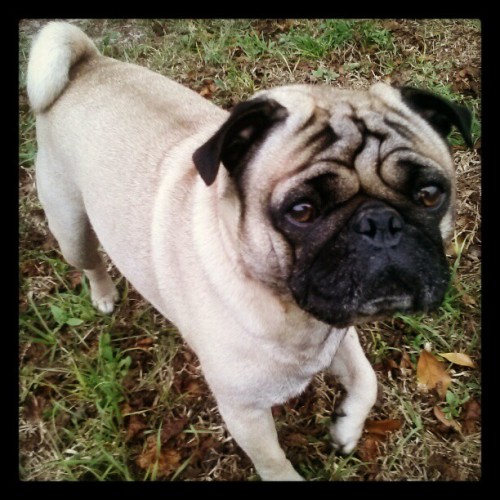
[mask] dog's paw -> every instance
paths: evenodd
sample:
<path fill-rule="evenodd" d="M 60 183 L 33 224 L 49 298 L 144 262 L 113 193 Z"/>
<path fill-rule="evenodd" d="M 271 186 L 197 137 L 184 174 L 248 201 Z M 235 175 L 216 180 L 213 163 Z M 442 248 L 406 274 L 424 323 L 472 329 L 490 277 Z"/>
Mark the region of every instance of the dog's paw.
<path fill-rule="evenodd" d="M 93 306 L 101 312 L 105 314 L 110 314 L 113 312 L 115 304 L 119 300 L 119 295 L 117 290 L 113 284 L 113 288 L 105 293 L 102 293 L 102 291 L 97 292 L 91 291 L 91 297 Z"/>
<path fill-rule="evenodd" d="M 330 433 L 332 440 L 332 446 L 337 453 L 344 455 L 348 455 L 355 449 L 363 430 L 363 423 L 359 425 L 343 413 L 336 414 L 333 422 L 330 427 Z"/>
<path fill-rule="evenodd" d="M 287 459 L 286 462 L 279 470 L 274 469 L 270 470 L 262 470 L 258 471 L 260 476 L 263 481 L 305 481 L 305 479 L 298 473 L 296 471 Z"/>

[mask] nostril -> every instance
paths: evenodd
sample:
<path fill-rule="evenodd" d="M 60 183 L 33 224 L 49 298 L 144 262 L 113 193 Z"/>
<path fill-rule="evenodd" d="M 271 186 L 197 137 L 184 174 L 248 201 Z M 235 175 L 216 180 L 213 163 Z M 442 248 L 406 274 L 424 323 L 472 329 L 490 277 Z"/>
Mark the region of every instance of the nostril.
<path fill-rule="evenodd" d="M 391 234 L 394 235 L 402 230 L 403 228 L 402 220 L 398 217 L 392 215 L 389 221 L 388 227 Z"/>
<path fill-rule="evenodd" d="M 365 241 L 371 245 L 378 248 L 391 248 L 398 245 L 404 232 L 404 222 L 400 215 L 393 209 L 383 206 L 371 206 L 359 211 L 356 215 L 351 226 L 352 230 L 362 236 Z"/>
<path fill-rule="evenodd" d="M 374 220 L 368 217 L 365 217 L 360 220 L 358 224 L 357 231 L 358 233 L 363 234 L 372 238 L 374 237 L 377 231 L 377 226 Z"/>

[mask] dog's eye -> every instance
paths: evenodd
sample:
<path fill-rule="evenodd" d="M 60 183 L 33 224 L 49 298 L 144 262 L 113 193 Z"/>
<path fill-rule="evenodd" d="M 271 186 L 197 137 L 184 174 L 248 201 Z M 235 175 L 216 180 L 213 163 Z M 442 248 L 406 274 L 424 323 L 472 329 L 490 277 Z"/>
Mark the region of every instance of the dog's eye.
<path fill-rule="evenodd" d="M 416 194 L 415 197 L 416 201 L 422 205 L 427 208 L 434 209 L 440 206 L 444 199 L 444 192 L 438 186 L 434 185 L 423 186 Z"/>
<path fill-rule="evenodd" d="M 313 222 L 318 216 L 318 212 L 316 208 L 310 202 L 304 201 L 294 205 L 288 210 L 287 215 L 293 222 L 301 224 L 308 224 Z"/>

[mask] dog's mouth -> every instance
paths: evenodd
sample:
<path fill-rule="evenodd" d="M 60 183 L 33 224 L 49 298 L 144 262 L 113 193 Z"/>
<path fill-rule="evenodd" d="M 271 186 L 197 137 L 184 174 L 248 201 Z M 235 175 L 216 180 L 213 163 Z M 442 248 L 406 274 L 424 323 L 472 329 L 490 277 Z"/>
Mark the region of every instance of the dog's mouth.
<path fill-rule="evenodd" d="M 397 313 L 407 314 L 426 313 L 436 309 L 443 301 L 449 283 L 449 270 L 445 259 L 436 258 L 430 259 L 425 267 L 418 265 L 410 259 L 404 263 L 396 263 L 380 258 L 378 264 L 356 261 L 349 259 L 334 269 L 320 273 L 310 269 L 306 272 L 296 274 L 290 283 L 290 288 L 298 305 L 303 309 L 322 321 L 337 327 L 345 327 L 350 325 L 364 323 L 389 317 Z"/>
<path fill-rule="evenodd" d="M 361 304 L 358 309 L 359 313 L 364 316 L 371 317 L 382 315 L 390 315 L 396 312 L 411 312 L 414 308 L 414 298 L 408 295 L 404 295 L 400 296 L 395 296 L 381 297 L 370 300 Z"/>
<path fill-rule="evenodd" d="M 316 287 L 312 286 L 307 294 L 300 297 L 295 296 L 298 305 L 318 319 L 337 327 L 342 327 L 387 318 L 397 313 L 412 314 L 419 312 L 427 313 L 438 307 L 442 302 L 447 286 L 447 280 L 445 276 L 433 283 L 431 288 L 419 278 L 415 277 L 413 289 L 402 287 L 382 281 L 366 282 L 364 286 L 343 283 L 339 283 L 329 290 L 320 290 Z"/>
<path fill-rule="evenodd" d="M 299 306 L 320 320 L 338 328 L 383 319 L 398 313 L 404 314 L 427 313 L 437 308 L 442 302 L 447 286 L 447 280 L 445 275 L 430 288 L 420 280 L 415 279 L 415 286 L 413 290 L 403 289 L 396 291 L 392 286 L 390 291 L 375 285 L 358 288 L 354 288 L 350 286 L 337 286 L 328 293 L 310 289 L 309 293 L 305 296 L 295 298 Z M 369 291 L 369 297 L 365 296 Z"/>

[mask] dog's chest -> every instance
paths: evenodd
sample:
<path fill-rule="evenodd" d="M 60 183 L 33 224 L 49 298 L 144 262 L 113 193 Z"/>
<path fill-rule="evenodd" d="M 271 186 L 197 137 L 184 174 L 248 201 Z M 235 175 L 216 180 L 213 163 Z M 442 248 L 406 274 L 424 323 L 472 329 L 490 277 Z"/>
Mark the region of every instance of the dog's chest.
<path fill-rule="evenodd" d="M 290 344 L 284 345 L 274 345 L 262 343 L 259 349 L 262 361 L 261 366 L 267 365 L 263 372 L 268 381 L 261 386 L 261 398 L 269 398 L 273 404 L 279 404 L 301 393 L 306 387 L 314 375 L 328 368 L 332 364 L 337 350 L 347 330 L 331 329 L 322 341 L 305 341 L 292 347 Z"/>

